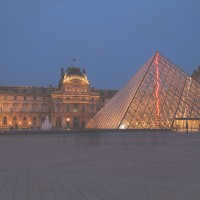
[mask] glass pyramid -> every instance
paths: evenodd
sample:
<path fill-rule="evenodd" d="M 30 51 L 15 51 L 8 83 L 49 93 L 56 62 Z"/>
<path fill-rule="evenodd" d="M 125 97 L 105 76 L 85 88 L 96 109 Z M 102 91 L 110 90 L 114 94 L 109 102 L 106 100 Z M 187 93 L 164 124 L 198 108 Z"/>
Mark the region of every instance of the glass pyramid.
<path fill-rule="evenodd" d="M 178 67 L 158 52 L 156 52 L 154 56 L 135 74 L 125 86 L 89 121 L 87 128 L 98 129 L 171 129 L 175 119 L 200 119 L 200 84 L 194 80 Z"/>

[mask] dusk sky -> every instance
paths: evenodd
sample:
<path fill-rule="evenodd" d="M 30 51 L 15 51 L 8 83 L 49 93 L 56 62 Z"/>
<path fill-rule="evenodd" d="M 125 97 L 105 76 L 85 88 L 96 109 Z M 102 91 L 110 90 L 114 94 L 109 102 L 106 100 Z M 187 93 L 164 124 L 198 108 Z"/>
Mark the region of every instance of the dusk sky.
<path fill-rule="evenodd" d="M 90 80 L 91 86 L 100 89 L 121 89 L 140 67 L 145 64 L 156 51 L 158 51 L 190 75 L 200 64 L 200 0 L 0 0 L 0 85 L 17 86 L 47 86 L 50 84 L 57 87 L 60 77 L 60 67 L 66 68 L 72 65 L 72 59 L 77 58 L 76 66 L 86 70 L 88 79 Z"/>

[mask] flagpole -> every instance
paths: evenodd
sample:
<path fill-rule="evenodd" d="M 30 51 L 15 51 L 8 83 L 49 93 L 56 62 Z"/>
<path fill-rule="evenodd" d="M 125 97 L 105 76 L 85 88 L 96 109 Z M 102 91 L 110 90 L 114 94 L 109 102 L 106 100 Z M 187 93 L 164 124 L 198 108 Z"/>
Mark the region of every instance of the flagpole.
<path fill-rule="evenodd" d="M 72 67 L 76 66 L 73 64 L 77 61 L 76 60 L 74 57 L 72 60 Z"/>

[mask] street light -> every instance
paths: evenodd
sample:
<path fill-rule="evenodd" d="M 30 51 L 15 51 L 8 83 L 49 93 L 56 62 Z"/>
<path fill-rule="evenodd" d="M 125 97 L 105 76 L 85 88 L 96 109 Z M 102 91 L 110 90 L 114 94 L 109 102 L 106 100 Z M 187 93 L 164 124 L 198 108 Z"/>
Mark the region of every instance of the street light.
<path fill-rule="evenodd" d="M 32 124 L 30 120 L 29 124 L 29 128 L 32 129 L 31 124 Z"/>
<path fill-rule="evenodd" d="M 9 121 L 9 129 L 11 129 L 12 128 L 11 123 L 11 121 Z"/>
<path fill-rule="evenodd" d="M 19 129 L 21 129 L 21 120 L 19 123 Z"/>
<path fill-rule="evenodd" d="M 66 119 L 67 123 L 67 127 L 66 125 L 67 129 L 70 129 L 70 119 L 69 117 Z"/>

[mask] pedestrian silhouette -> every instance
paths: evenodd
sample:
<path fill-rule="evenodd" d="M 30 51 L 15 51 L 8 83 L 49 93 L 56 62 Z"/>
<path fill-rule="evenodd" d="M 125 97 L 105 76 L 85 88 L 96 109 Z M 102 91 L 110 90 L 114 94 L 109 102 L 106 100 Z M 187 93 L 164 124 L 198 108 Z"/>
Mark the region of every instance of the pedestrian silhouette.
<path fill-rule="evenodd" d="M 188 134 L 188 122 L 186 122 L 186 130 Z"/>

